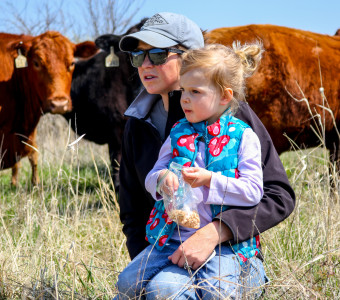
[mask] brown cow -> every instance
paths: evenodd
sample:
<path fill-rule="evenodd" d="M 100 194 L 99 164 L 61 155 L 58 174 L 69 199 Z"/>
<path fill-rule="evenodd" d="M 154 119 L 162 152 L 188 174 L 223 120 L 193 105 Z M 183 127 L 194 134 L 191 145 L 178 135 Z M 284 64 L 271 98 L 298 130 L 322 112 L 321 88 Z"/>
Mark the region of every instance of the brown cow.
<path fill-rule="evenodd" d="M 86 42 L 75 45 L 59 33 L 50 31 L 35 37 L 31 36 L 0 33 L 0 156 L 0 169 L 12 168 L 12 184 L 16 186 L 19 163 L 21 158 L 28 156 L 32 169 L 32 184 L 38 184 L 37 164 L 38 154 L 36 150 L 36 128 L 41 115 L 46 112 L 57 113 L 64 113 L 72 108 L 70 96 L 71 82 L 74 65 L 75 57 L 89 57 L 98 51 L 93 42 Z"/>
<path fill-rule="evenodd" d="M 320 105 L 328 107 L 332 110 L 335 122 L 340 130 L 340 36 L 330 36 L 294 29 L 270 25 L 250 25 L 246 26 L 216 29 L 206 33 L 206 43 L 221 43 L 227 45 L 231 45 L 233 41 L 238 40 L 242 43 L 253 41 L 257 39 L 262 40 L 266 51 L 257 73 L 249 79 L 247 101 L 260 118 L 268 130 L 279 154 L 290 149 L 292 143 L 282 134 L 285 133 L 301 147 L 312 147 L 320 145 L 320 140 L 313 131 L 311 127 L 320 128 L 318 113 L 321 119 L 322 126 L 325 130 L 326 146 L 330 151 L 332 159 L 339 160 L 339 137 L 331 116 L 330 112 L 322 109 Z M 293 99 L 289 94 L 298 99 L 303 98 L 303 93 L 308 100 L 313 116 L 312 118 L 305 101 L 299 102 Z M 324 103 L 320 91 L 320 87 L 323 87 L 326 99 Z"/>

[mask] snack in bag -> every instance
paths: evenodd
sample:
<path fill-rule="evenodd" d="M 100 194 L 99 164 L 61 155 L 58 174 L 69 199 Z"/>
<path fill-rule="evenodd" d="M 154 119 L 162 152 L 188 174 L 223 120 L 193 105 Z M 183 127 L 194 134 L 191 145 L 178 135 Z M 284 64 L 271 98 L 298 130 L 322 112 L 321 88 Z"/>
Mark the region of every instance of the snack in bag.
<path fill-rule="evenodd" d="M 169 171 L 174 173 L 178 177 L 179 185 L 178 189 L 176 191 L 172 191 L 171 195 L 165 194 L 167 193 L 162 193 L 164 203 L 166 211 L 169 217 L 179 225 L 190 228 L 196 229 L 200 228 L 200 218 L 198 213 L 197 206 L 198 199 L 194 195 L 191 186 L 183 180 L 182 172 L 183 166 L 177 163 L 173 162 L 169 166 Z"/>

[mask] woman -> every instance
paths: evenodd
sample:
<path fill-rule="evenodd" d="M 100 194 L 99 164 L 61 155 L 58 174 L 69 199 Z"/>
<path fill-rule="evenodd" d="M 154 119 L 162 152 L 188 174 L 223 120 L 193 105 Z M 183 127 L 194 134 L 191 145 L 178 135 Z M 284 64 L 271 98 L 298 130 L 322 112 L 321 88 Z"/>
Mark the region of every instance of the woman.
<path fill-rule="evenodd" d="M 122 158 L 120 168 L 120 191 L 119 195 L 120 215 L 123 226 L 123 231 L 127 238 L 127 246 L 132 260 L 149 244 L 145 239 L 145 226 L 154 203 L 152 196 L 146 191 L 144 183 L 146 176 L 156 162 L 161 145 L 167 137 L 173 124 L 184 116 L 180 103 L 179 78 L 181 50 L 199 48 L 204 46 L 203 36 L 198 26 L 184 16 L 171 13 L 159 13 L 150 18 L 139 32 L 123 37 L 120 43 L 121 50 L 130 52 L 132 64 L 138 68 L 138 73 L 145 88 L 126 111 L 125 115 L 130 117 L 125 127 L 122 150 Z M 171 257 L 171 261 L 176 263 L 169 267 L 169 272 L 161 272 L 149 282 L 143 285 L 131 287 L 129 296 L 142 293 L 145 288 L 149 300 L 155 297 L 162 291 L 164 298 L 179 292 L 178 285 L 161 283 L 173 282 L 174 275 L 185 285 L 191 274 L 182 268 L 185 262 L 190 266 L 201 266 L 210 256 L 218 245 L 223 242 L 233 244 L 242 242 L 274 226 L 286 218 L 294 210 L 295 196 L 289 183 L 284 169 L 267 131 L 255 114 L 246 103 L 241 103 L 235 117 L 249 124 L 260 139 L 263 173 L 264 196 L 258 206 L 247 208 L 234 206 L 217 216 L 211 223 L 200 229 L 175 250 Z M 242 267 L 241 272 L 235 271 L 233 276 L 240 285 L 233 285 L 235 298 L 243 292 L 237 286 L 257 287 L 265 283 L 265 275 L 260 256 Z M 195 297 L 195 290 L 181 289 L 179 297 Z M 221 257 L 223 265 L 235 259 L 235 254 L 231 253 L 228 257 Z"/>

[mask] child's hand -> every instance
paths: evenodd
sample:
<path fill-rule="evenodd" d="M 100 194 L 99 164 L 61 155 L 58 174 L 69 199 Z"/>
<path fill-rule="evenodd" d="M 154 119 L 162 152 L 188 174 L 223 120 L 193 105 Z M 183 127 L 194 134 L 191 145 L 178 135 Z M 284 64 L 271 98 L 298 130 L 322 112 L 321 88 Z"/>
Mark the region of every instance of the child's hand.
<path fill-rule="evenodd" d="M 208 187 L 210 187 L 211 175 L 212 177 L 211 171 L 209 171 L 203 168 L 197 167 L 189 167 L 187 168 L 183 168 L 182 172 L 183 178 L 186 182 L 190 184 L 191 187 L 196 188 L 194 187 L 199 187 L 204 185 Z"/>
<path fill-rule="evenodd" d="M 178 177 L 172 172 L 167 170 L 168 169 L 165 169 L 161 171 L 159 176 L 158 179 L 158 184 L 160 179 L 161 180 L 163 181 L 160 183 L 161 185 L 159 190 L 164 194 L 164 193 L 170 196 L 178 189 L 179 185 Z M 166 177 L 162 180 L 163 179 L 162 178 L 165 174 Z"/>

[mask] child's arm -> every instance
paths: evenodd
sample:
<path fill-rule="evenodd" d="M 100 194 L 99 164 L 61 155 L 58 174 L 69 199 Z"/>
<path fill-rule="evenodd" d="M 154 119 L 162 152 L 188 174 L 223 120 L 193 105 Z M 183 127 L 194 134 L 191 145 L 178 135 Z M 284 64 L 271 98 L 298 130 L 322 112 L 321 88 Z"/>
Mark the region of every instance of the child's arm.
<path fill-rule="evenodd" d="M 259 203 L 263 195 L 263 175 L 261 161 L 261 146 L 257 135 L 250 129 L 246 129 L 243 134 L 238 153 L 238 172 L 239 178 L 235 178 L 227 177 L 218 173 L 212 172 L 209 191 L 207 199 L 205 203 L 209 204 L 237 206 L 253 206 Z"/>
<path fill-rule="evenodd" d="M 169 162 L 172 156 L 171 149 L 171 142 L 170 137 L 168 137 L 162 146 L 159 153 L 158 159 L 155 164 L 151 171 L 150 171 L 146 177 L 145 181 L 145 185 L 146 189 L 152 196 L 155 200 L 159 200 L 162 199 L 161 195 L 156 191 L 157 187 L 158 180 L 160 179 L 165 172 L 168 167 Z M 168 175 L 165 177 L 168 177 L 169 173 Z"/>
<path fill-rule="evenodd" d="M 268 132 L 261 121 L 247 103 L 241 101 L 240 106 L 235 117 L 249 124 L 260 139 L 262 156 L 261 154 L 264 188 L 264 194 L 259 204 L 255 207 L 231 207 L 215 218 L 215 222 L 222 221 L 230 230 L 232 237 L 228 238 L 233 242 L 242 242 L 277 225 L 289 216 L 294 210 L 296 200 L 294 191 L 288 179 L 285 169 L 275 148 Z"/>

